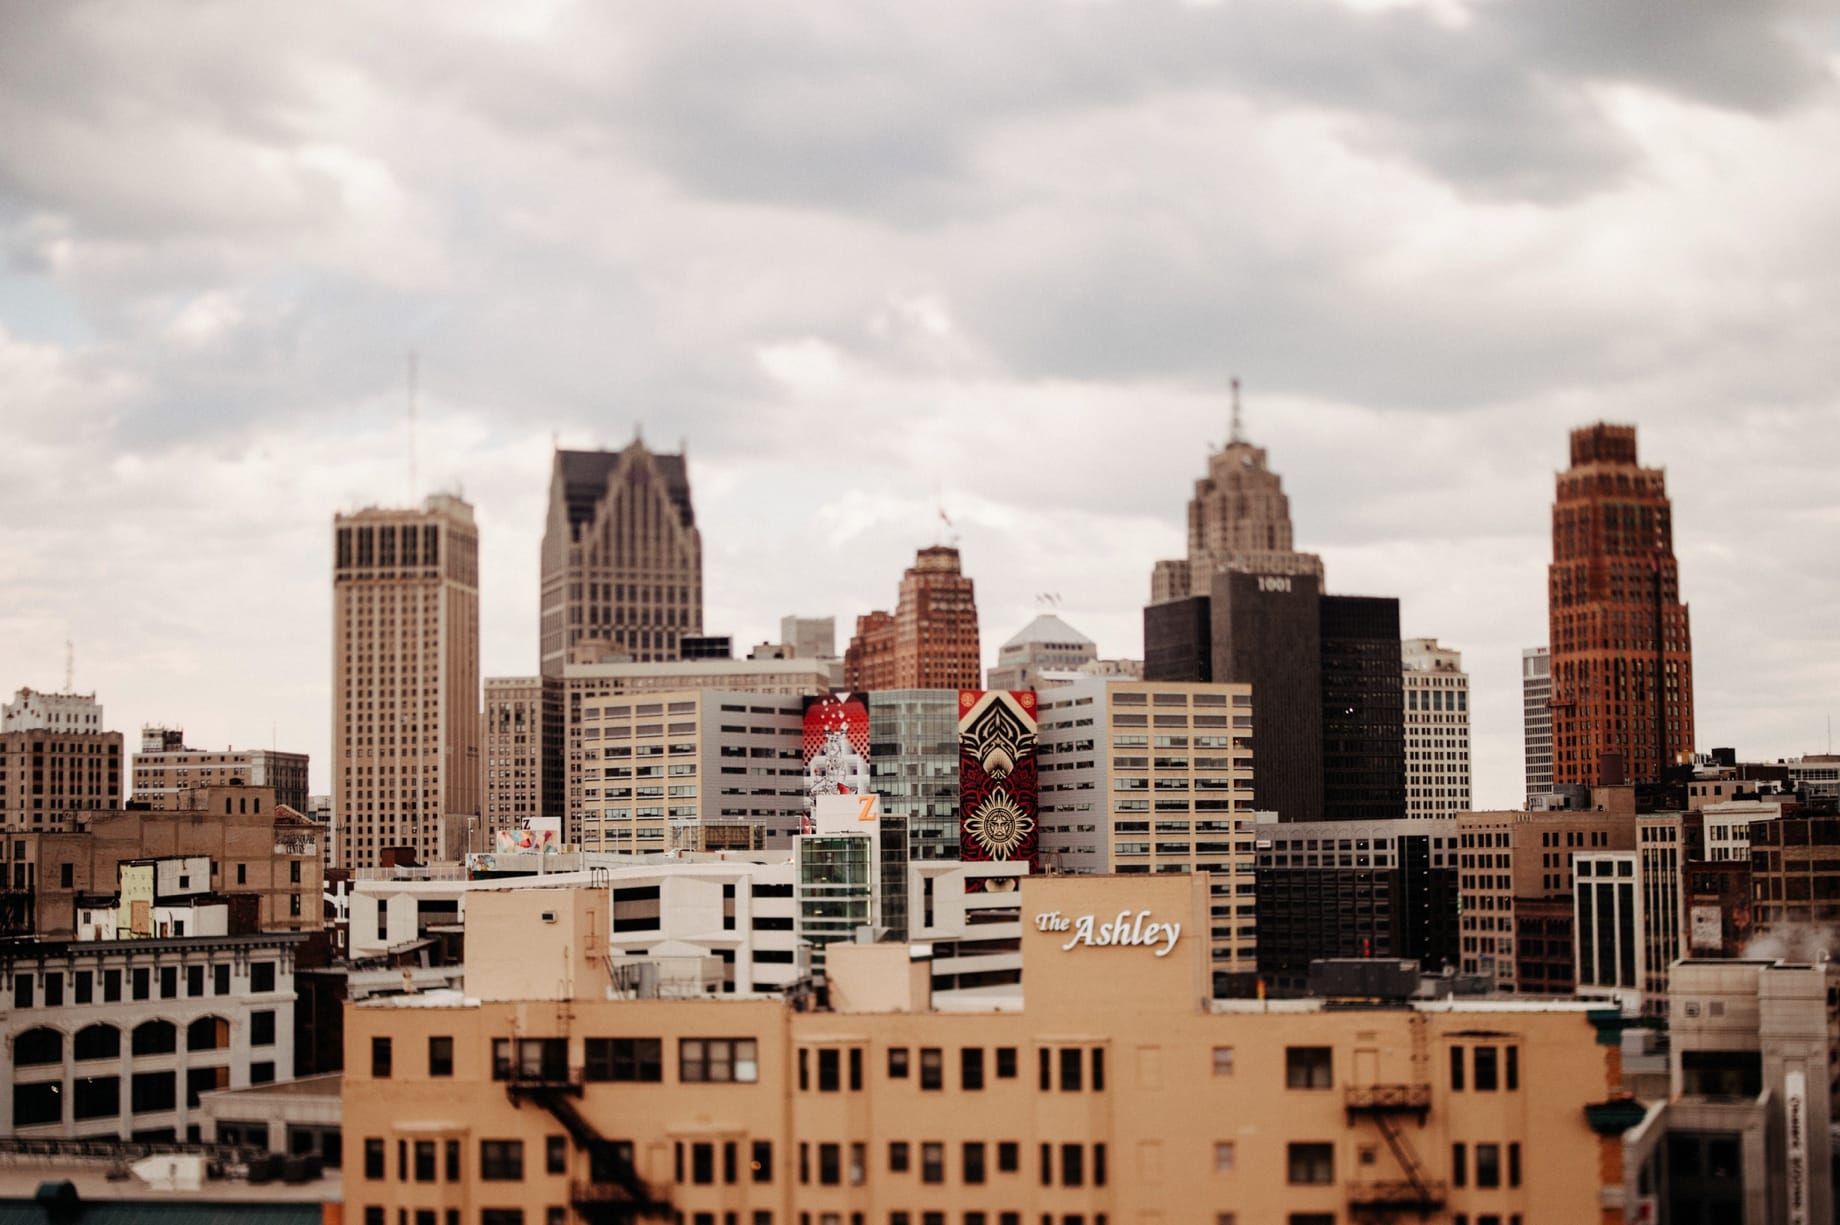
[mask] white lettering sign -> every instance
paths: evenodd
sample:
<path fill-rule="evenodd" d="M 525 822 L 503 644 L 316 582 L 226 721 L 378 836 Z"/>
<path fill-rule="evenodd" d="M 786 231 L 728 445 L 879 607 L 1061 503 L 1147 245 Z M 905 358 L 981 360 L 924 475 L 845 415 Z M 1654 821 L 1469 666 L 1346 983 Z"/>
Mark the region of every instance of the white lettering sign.
<path fill-rule="evenodd" d="M 1786 1160 L 1788 1179 L 1788 1219 L 1791 1225 L 1808 1225 L 1809 1192 L 1808 1143 L 1806 1131 L 1807 1083 L 1805 1073 L 1799 1070 L 1786 1072 L 1784 1079 L 1784 1095 L 1787 1119 Z"/>
<path fill-rule="evenodd" d="M 1069 933 L 1069 939 L 1061 946 L 1064 952 L 1080 945 L 1095 947 L 1122 946 L 1161 946 L 1153 954 L 1160 959 L 1172 952 L 1180 936 L 1181 923 L 1150 922 L 1152 911 L 1144 910 L 1134 913 L 1125 909 L 1113 920 L 1100 923 L 1095 915 L 1066 916 L 1057 911 L 1038 914 L 1035 921 L 1039 932 Z"/>
<path fill-rule="evenodd" d="M 1291 591 L 1292 587 L 1290 576 L 1258 576 L 1258 587 L 1261 592 L 1278 592 L 1287 593 Z"/>

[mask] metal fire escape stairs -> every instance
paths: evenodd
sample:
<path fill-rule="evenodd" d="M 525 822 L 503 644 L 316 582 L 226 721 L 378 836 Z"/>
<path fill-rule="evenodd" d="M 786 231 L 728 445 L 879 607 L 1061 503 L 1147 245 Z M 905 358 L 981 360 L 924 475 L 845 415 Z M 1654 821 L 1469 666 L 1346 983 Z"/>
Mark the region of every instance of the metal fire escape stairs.
<path fill-rule="evenodd" d="M 1410 1018 L 1412 1050 L 1412 1078 L 1411 1083 L 1352 1085 L 1345 1090 L 1345 1111 L 1351 1125 L 1361 1118 L 1369 1119 L 1376 1125 L 1403 1174 L 1403 1180 L 1349 1182 L 1349 1209 L 1356 1220 L 1382 1225 L 1409 1213 L 1424 1221 L 1443 1208 L 1447 1198 L 1446 1183 L 1431 1178 L 1409 1142 L 1403 1121 L 1411 1116 L 1422 1130 L 1431 1106 L 1428 1023 L 1423 1013 L 1416 1013 Z"/>
<path fill-rule="evenodd" d="M 638 1220 L 669 1217 L 672 1210 L 669 1200 L 658 1198 L 634 1169 L 630 1145 L 608 1141 L 574 1104 L 584 1093 L 583 1069 L 561 1069 L 560 1079 L 549 1068 L 534 1076 L 525 1074 L 515 1062 L 506 1086 L 507 1096 L 516 1108 L 528 1101 L 548 1112 L 563 1126 L 576 1148 L 589 1156 L 590 1178 L 585 1181 L 570 1180 L 570 1199 L 579 1216 L 588 1225 L 630 1225 Z M 565 1003 L 559 1014 L 561 1036 L 566 1044 L 572 1012 Z"/>

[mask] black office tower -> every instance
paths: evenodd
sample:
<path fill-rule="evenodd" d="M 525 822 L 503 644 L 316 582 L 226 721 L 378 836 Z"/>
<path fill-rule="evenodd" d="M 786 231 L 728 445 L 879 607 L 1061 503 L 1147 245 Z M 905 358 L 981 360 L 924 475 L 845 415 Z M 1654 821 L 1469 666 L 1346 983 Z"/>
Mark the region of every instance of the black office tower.
<path fill-rule="evenodd" d="M 1212 576 L 1210 616 L 1214 681 L 1251 684 L 1254 707 L 1253 752 L 1255 805 L 1258 810 L 1276 812 L 1283 821 L 1320 820 L 1323 803 L 1322 726 L 1319 619 L 1320 583 L 1314 575 L 1267 575 L 1222 571 Z"/>
<path fill-rule="evenodd" d="M 1213 680 L 1210 598 L 1202 595 L 1147 605 L 1144 610 L 1145 680 L 1204 684 Z"/>
<path fill-rule="evenodd" d="M 1379 597 L 1325 596 L 1320 600 L 1320 642 L 1322 819 L 1335 821 L 1396 819 L 1405 817 L 1404 711 L 1398 600 Z M 1261 699 L 1255 688 L 1255 712 Z"/>

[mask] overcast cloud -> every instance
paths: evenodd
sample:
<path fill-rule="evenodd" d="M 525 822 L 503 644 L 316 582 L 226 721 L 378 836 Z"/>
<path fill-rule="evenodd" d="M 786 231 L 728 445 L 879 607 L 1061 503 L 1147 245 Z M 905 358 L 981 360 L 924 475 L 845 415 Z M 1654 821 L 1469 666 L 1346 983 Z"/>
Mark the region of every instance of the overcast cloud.
<path fill-rule="evenodd" d="M 1151 564 L 1182 552 L 1189 488 L 1227 432 L 1227 380 L 1245 380 L 1247 430 L 1287 481 L 1299 545 L 1325 555 L 1330 590 L 1399 595 L 1404 631 L 1462 649 L 1474 692 L 1476 801 L 1506 807 L 1521 799 L 1519 649 L 1544 643 L 1550 500 L 1570 428 L 1601 418 L 1638 424 L 1644 461 L 1667 467 L 1694 635 L 1701 742 L 1767 758 L 1822 751 L 1840 694 L 1840 26 L 1832 5 L 1694 0 L 1645 7 L 1572 0 L 1249 0 L 1221 3 L 667 4 L 68 3 L 0 2 L 0 689 L 62 685 L 65 639 L 116 728 L 177 721 L 199 747 L 269 743 L 313 753 L 315 790 L 328 786 L 331 514 L 410 498 L 404 364 L 420 354 L 419 490 L 461 488 L 481 517 L 486 673 L 535 671 L 537 558 L 551 446 L 686 445 L 706 552 L 707 626 L 746 645 L 775 635 L 781 614 L 853 616 L 889 604 L 913 550 L 955 531 L 978 589 L 987 659 L 1050 591 L 1107 655 L 1138 656 Z"/>

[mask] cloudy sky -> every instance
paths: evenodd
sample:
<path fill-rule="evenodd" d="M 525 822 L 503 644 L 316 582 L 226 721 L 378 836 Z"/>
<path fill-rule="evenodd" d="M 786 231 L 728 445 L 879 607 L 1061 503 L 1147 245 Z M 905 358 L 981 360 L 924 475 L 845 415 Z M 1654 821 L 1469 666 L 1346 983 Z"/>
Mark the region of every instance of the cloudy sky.
<path fill-rule="evenodd" d="M 482 521 L 484 661 L 489 675 L 535 671 L 538 547 L 551 446 L 687 445 L 705 547 L 708 626 L 748 644 L 774 635 L 782 613 L 854 615 L 889 603 L 913 550 L 955 532 L 977 583 L 988 657 L 1050 591 L 1107 655 L 1138 656 L 1152 562 L 1181 553 L 1189 487 L 1226 434 L 1228 379 L 1244 380 L 1247 430 L 1287 481 L 1299 546 L 1323 553 L 1332 591 L 1399 595 L 1404 631 L 1460 648 L 1473 683 L 1478 806 L 1516 804 L 1520 795 L 1519 650 L 1544 641 L 1551 485 L 1571 427 L 1601 418 L 1638 424 L 1644 460 L 1667 467 L 1693 629 L 1701 742 L 1767 758 L 1822 751 L 1840 690 L 1840 28 L 1833 5 L 1691 0 L 1632 6 L 1585 0 L 1245 0 L 1223 3 L 712 4 L 213 2 L 174 4 L 0 2 L 0 688 L 62 686 L 69 638 L 78 689 L 98 691 L 113 727 L 180 722 L 196 746 L 276 744 L 313 753 L 316 790 L 328 784 L 331 515 L 411 498 L 405 366 L 419 354 L 418 493 L 461 489 Z"/>

